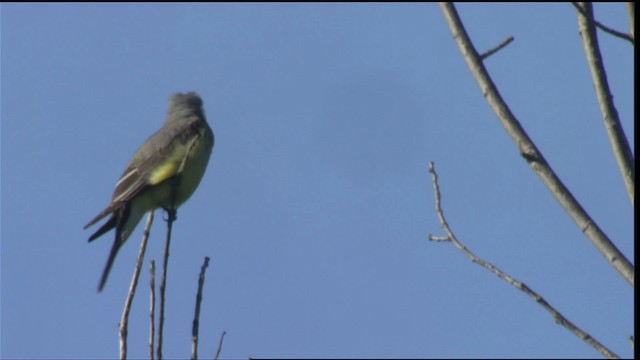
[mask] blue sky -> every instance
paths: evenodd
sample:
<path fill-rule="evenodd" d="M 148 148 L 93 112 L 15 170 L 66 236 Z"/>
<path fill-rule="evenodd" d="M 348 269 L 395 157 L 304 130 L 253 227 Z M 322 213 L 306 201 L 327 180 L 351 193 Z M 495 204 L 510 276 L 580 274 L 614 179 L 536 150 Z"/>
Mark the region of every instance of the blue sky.
<path fill-rule="evenodd" d="M 600 355 L 556 323 L 531 299 L 470 262 L 450 244 L 427 242 L 428 233 L 440 234 L 427 164 L 433 160 L 439 173 L 445 213 L 458 238 L 478 255 L 528 284 L 577 324 L 625 358 L 633 355 L 626 336 L 633 334 L 633 289 L 603 260 L 526 165 L 492 113 L 466 67 L 436 4 L 1 4 L 1 356 L 5 358 L 109 358 L 118 357 L 117 327 L 138 249 L 142 226 L 132 235 L 119 254 L 103 294 L 95 290 L 114 236 L 112 232 L 90 245 L 82 227 L 108 203 L 117 180 L 135 149 L 163 123 L 168 98 L 174 91 L 199 91 L 217 140 L 206 175 L 192 199 L 180 208 L 174 228 L 168 279 L 165 357 L 188 357 L 198 272 L 205 256 L 210 256 L 200 323 L 200 356 L 213 357 L 220 333 L 227 330 L 221 357 L 531 357 L 554 358 L 595 357 Z M 633 213 L 605 133 L 577 29 L 576 13 L 570 4 L 462 4 L 457 7 L 477 48 L 484 51 L 512 34 L 516 41 L 485 62 L 507 102 L 563 181 L 618 247 L 633 260 Z M 617 109 L 633 145 L 633 48 L 628 43 L 599 34 Z M 166 227 L 157 211 L 139 289 L 130 318 L 129 357 L 147 357 L 149 259 L 160 261 Z M 623 4 L 597 4 L 596 14 L 603 22 L 624 32 L 629 28 Z"/>

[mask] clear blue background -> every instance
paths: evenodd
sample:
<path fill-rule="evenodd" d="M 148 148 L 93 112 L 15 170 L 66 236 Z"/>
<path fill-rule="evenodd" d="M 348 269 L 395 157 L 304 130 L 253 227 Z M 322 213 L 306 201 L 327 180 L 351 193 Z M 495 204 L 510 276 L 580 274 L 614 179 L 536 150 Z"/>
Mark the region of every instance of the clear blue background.
<path fill-rule="evenodd" d="M 113 239 L 112 233 L 89 245 L 82 226 L 107 205 L 116 182 L 133 152 L 163 121 L 169 95 L 176 91 L 198 90 L 217 139 L 208 170 L 196 194 L 178 212 L 169 267 L 165 357 L 188 357 L 198 272 L 205 256 L 210 256 L 200 324 L 200 356 L 213 357 L 221 331 L 227 330 L 221 357 L 598 357 L 597 353 L 558 324 L 532 300 L 467 259 L 450 244 L 426 241 L 429 232 L 441 236 L 427 164 L 433 160 L 439 173 L 445 213 L 458 238 L 473 251 L 535 289 L 566 316 L 622 356 L 633 356 L 627 337 L 633 333 L 633 290 L 588 242 L 525 163 L 487 105 L 463 61 L 439 9 L 435 4 L 2 4 L 2 139 L 1 356 L 8 358 L 112 358 L 118 356 L 117 326 L 137 253 L 142 225 L 122 249 L 103 293 L 94 291 Z M 458 10 L 480 52 L 513 35 L 516 41 L 485 62 L 511 108 L 562 179 L 618 247 L 632 260 L 634 251 L 632 210 L 607 140 L 578 32 L 576 12 L 570 4 L 461 4 Z M 633 46 L 600 32 L 603 53 L 619 114 L 633 145 Z M 129 328 L 129 357 L 147 357 L 149 259 L 160 261 L 166 228 L 158 211 Z M 629 28 L 623 4 L 597 4 L 596 14 L 603 22 L 624 32 Z"/>

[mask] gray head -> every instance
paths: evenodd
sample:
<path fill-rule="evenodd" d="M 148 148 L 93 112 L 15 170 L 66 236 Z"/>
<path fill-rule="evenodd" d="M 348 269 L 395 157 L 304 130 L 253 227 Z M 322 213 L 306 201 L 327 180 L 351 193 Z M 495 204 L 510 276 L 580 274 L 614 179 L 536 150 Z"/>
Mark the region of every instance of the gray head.
<path fill-rule="evenodd" d="M 195 92 L 188 92 L 186 93 L 176 93 L 171 96 L 169 100 L 169 105 L 165 122 L 165 125 L 179 121 L 186 119 L 184 118 L 198 117 L 205 121 L 204 111 L 202 106 L 203 104 L 199 95 Z"/>

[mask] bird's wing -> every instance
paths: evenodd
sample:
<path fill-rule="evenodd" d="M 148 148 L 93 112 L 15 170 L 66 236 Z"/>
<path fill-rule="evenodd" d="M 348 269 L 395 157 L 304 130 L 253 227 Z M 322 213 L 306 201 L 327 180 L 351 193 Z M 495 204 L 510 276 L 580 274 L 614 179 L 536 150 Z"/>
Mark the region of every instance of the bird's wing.
<path fill-rule="evenodd" d="M 178 126 L 171 126 L 162 128 L 148 138 L 133 156 L 116 185 L 110 204 L 84 227 L 86 229 L 131 200 L 146 187 L 156 185 L 176 175 L 180 164 L 181 158 L 172 155 L 177 146 L 190 136 L 189 131 L 185 132 L 185 127 L 192 128 L 194 121 L 186 121 Z M 164 141 L 156 141 L 157 137 L 162 137 Z"/>

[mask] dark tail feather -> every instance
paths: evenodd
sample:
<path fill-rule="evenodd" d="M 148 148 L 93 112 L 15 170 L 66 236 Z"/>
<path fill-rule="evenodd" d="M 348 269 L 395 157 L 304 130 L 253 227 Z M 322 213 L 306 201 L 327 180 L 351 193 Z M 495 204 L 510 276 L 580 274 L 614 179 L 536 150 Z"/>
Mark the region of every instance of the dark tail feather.
<path fill-rule="evenodd" d="M 99 221 L 106 216 L 113 212 L 115 209 L 113 208 L 114 204 L 111 204 L 106 208 L 83 227 L 83 229 L 87 229 L 88 228 Z"/>
<path fill-rule="evenodd" d="M 114 261 L 119 250 L 123 243 L 122 232 L 125 224 L 129 215 L 129 206 L 127 206 L 114 212 L 112 216 L 107 223 L 106 223 L 94 234 L 90 237 L 89 241 L 93 240 L 101 235 L 105 232 L 115 227 L 115 238 L 105 267 L 98 287 L 98 292 L 101 292 L 104 287 Z"/>
<path fill-rule="evenodd" d="M 116 214 L 114 213 L 105 224 L 104 224 L 93 234 L 89 237 L 88 241 L 91 242 L 112 229 L 116 226 L 117 218 Z"/>
<path fill-rule="evenodd" d="M 105 285 L 113 264 L 115 260 L 117 254 L 122 244 L 121 237 L 119 229 L 117 229 L 115 239 L 112 247 L 105 267 L 103 271 L 97 291 L 101 292 Z"/>

